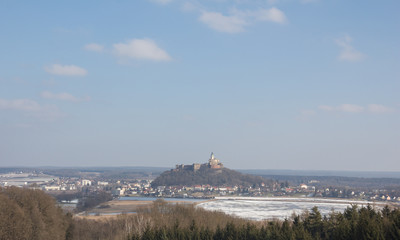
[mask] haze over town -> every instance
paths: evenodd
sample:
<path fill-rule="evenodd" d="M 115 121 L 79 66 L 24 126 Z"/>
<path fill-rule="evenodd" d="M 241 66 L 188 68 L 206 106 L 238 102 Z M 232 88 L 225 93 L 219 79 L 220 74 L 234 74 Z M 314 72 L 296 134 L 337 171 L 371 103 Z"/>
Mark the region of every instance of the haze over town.
<path fill-rule="evenodd" d="M 116 2 L 102 1 L 0 1 L 0 166 L 142 166 L 173 167 L 177 164 L 203 163 L 213 150 L 226 167 L 237 169 L 345 170 L 354 171 L 400 171 L 400 94 L 399 1 L 389 1 L 263 0 L 212 1 L 208 0 L 141 0 Z"/>

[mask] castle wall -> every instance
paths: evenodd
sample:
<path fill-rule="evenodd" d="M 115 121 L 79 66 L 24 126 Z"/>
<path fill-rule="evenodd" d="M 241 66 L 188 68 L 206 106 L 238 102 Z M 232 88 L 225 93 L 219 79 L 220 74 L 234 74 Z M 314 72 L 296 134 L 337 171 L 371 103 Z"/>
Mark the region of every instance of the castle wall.
<path fill-rule="evenodd" d="M 213 152 L 210 159 L 208 163 L 201 164 L 195 163 L 194 163 L 191 165 L 178 164 L 174 170 L 175 171 L 183 170 L 187 170 L 194 171 L 194 172 L 198 170 L 202 167 L 207 167 L 213 169 L 219 169 L 223 168 L 223 165 L 218 159 L 214 158 Z"/>

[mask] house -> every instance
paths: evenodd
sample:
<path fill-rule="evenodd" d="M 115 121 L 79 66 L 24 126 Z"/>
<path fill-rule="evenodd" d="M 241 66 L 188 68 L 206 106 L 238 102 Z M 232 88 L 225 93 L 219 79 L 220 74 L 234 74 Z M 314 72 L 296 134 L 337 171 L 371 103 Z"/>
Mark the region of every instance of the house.
<path fill-rule="evenodd" d="M 305 184 L 300 184 L 300 188 L 306 190 L 308 189 L 308 186 Z"/>
<path fill-rule="evenodd" d="M 82 186 L 91 186 L 92 184 L 91 180 L 83 179 L 81 182 Z"/>

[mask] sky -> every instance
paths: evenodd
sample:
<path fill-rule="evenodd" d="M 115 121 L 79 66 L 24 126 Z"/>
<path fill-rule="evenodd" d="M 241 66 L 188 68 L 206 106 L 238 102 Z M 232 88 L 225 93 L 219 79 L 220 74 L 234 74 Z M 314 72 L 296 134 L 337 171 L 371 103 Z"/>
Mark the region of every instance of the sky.
<path fill-rule="evenodd" d="M 242 169 L 343 170 L 355 171 L 400 171 L 400 13 L 400 1 L 294 0 L 162 0 L 98 1 L 0 1 L 0 166 L 142 166 L 173 167 L 177 164 L 205 163 L 212 152 L 227 168 Z"/>

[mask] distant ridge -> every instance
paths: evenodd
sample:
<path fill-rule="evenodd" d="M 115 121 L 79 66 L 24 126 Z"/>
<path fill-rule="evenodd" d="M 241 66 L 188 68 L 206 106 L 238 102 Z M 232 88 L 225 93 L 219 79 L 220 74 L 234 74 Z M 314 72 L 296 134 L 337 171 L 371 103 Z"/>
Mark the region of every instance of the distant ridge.
<path fill-rule="evenodd" d="M 267 175 L 271 176 L 275 175 L 288 176 L 338 176 L 349 177 L 370 178 L 400 178 L 400 172 L 395 172 L 373 171 L 346 171 L 314 170 L 290 170 L 268 169 L 239 169 L 235 170 L 246 174 L 263 175 Z"/>

